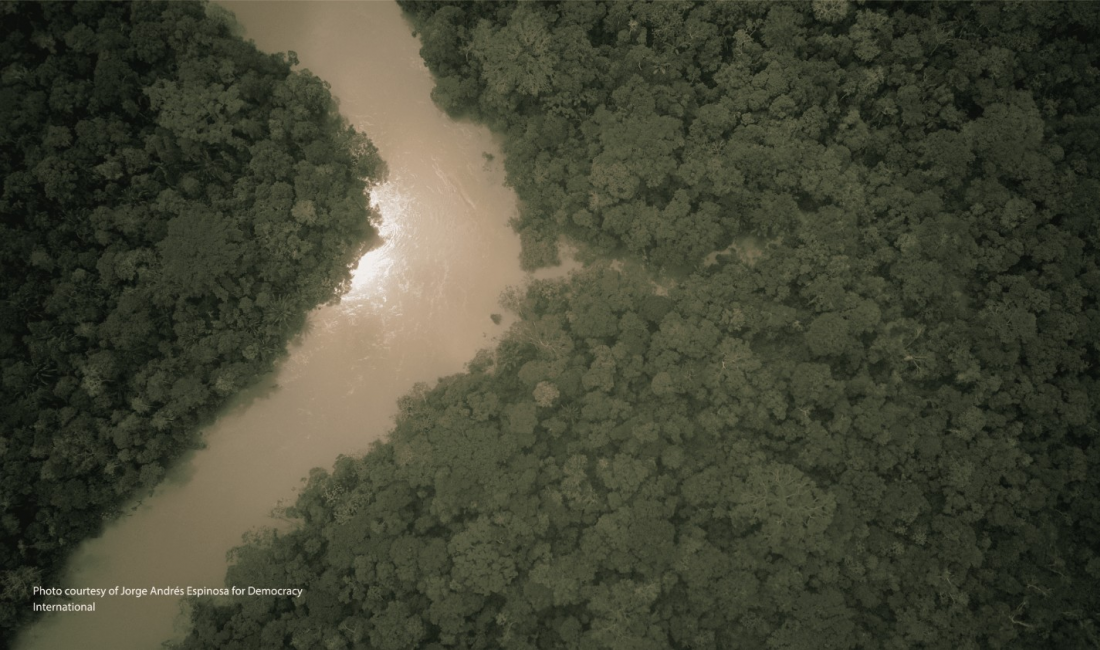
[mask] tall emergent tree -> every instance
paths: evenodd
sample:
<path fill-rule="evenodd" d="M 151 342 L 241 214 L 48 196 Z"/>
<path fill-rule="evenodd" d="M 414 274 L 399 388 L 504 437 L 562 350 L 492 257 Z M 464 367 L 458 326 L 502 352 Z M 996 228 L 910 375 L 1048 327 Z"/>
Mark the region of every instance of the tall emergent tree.
<path fill-rule="evenodd" d="M 371 237 L 365 183 L 378 178 L 383 166 L 372 144 L 341 119 L 325 83 L 306 72 L 293 72 L 294 57 L 262 54 L 239 37 L 230 18 L 214 6 L 196 3 L 6 3 L 0 4 L 0 345 L 0 646 L 29 612 L 30 586 L 50 583 L 65 552 L 114 516 L 125 499 L 155 484 L 178 453 L 195 445 L 197 424 L 230 396 L 269 368 L 315 305 L 334 299 L 349 280 L 349 268 Z"/>

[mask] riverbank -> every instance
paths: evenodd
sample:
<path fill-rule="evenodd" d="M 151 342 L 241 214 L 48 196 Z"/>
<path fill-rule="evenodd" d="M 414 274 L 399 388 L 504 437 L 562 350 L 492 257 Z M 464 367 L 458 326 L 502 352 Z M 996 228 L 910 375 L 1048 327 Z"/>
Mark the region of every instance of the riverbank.
<path fill-rule="evenodd" d="M 369 132 L 389 168 L 388 180 L 372 193 L 381 216 L 382 246 L 365 254 L 341 303 L 316 310 L 269 384 L 251 393 L 204 432 L 205 447 L 172 468 L 159 488 L 96 539 L 82 545 L 69 564 L 63 583 L 74 586 L 103 584 L 220 586 L 225 582 L 226 554 L 252 528 L 273 523 L 272 510 L 293 501 L 303 478 L 315 467 L 330 467 L 337 455 L 364 453 L 391 425 L 398 399 L 415 385 L 458 372 L 504 329 L 491 321 L 501 291 L 525 279 L 518 266 L 519 242 L 507 223 L 515 214 L 515 195 L 504 186 L 501 165 L 487 165 L 483 152 L 500 153 L 488 130 L 449 119 L 431 103 L 432 81 L 419 56 L 419 46 L 396 6 L 383 3 L 245 3 L 233 6 L 250 36 L 266 51 L 295 50 L 302 65 L 329 83 L 344 115 L 357 127 Z M 94 616 L 49 615 L 20 638 L 16 647 L 46 650 L 71 647 L 110 650 L 145 650 L 179 634 L 180 598 L 164 597 L 100 602 Z"/>

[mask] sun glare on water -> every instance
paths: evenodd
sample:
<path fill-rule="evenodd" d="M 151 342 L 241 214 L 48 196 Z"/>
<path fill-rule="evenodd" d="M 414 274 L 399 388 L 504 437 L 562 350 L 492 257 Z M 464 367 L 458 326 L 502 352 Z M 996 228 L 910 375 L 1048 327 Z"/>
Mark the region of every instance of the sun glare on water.
<path fill-rule="evenodd" d="M 364 254 L 352 274 L 351 288 L 341 301 L 354 307 L 367 300 L 384 303 L 386 299 L 386 290 L 391 283 L 392 277 L 397 270 L 398 260 L 395 249 L 405 227 L 411 202 L 411 198 L 402 193 L 393 180 L 374 187 L 371 193 L 371 204 L 379 213 L 380 219 L 373 223 L 382 241 L 382 245 Z"/>

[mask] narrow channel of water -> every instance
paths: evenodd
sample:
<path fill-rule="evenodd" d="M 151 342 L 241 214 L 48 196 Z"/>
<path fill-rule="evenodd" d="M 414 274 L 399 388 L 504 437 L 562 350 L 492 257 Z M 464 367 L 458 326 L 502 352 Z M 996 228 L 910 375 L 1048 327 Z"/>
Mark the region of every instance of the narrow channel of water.
<path fill-rule="evenodd" d="M 275 388 L 260 392 L 219 419 L 205 434 L 209 446 L 184 461 L 157 491 L 96 539 L 83 544 L 71 561 L 64 587 L 222 587 L 226 566 L 225 555 L 250 528 L 272 522 L 268 514 L 281 501 L 290 502 L 303 477 L 315 466 L 330 467 L 337 455 L 362 453 L 390 428 L 397 401 L 414 383 L 461 371 L 478 349 L 490 346 L 506 326 L 491 323 L 501 290 L 524 279 L 518 265 L 519 243 L 507 222 L 515 213 L 515 195 L 504 187 L 500 153 L 486 129 L 450 121 L 430 100 L 432 81 L 418 54 L 419 44 L 394 3 L 225 2 L 263 51 L 296 51 L 303 66 L 329 82 L 348 120 L 371 136 L 391 170 L 388 182 L 374 193 L 384 219 L 385 246 L 368 254 L 360 264 L 351 293 L 338 305 L 313 313 L 308 330 L 274 378 Z M 95 613 L 52 613 L 24 634 L 17 645 L 20 650 L 149 650 L 177 634 L 179 599 L 174 597 L 98 598 Z M 484 152 L 496 156 L 497 163 L 487 163 Z"/>

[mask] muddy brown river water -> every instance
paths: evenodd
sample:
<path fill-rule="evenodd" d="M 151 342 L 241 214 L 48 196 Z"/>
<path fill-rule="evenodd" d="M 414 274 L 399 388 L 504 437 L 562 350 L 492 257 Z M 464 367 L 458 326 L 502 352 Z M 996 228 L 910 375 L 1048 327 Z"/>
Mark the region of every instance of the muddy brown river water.
<path fill-rule="evenodd" d="M 387 182 L 372 193 L 383 218 L 380 228 L 386 244 L 361 260 L 351 292 L 338 305 L 323 308 L 311 315 L 309 327 L 265 388 L 254 389 L 204 433 L 209 446 L 183 460 L 160 487 L 74 554 L 61 587 L 147 590 L 153 587 L 222 588 L 228 551 L 252 528 L 274 522 L 269 515 L 280 502 L 289 504 L 311 467 L 330 467 L 339 454 L 360 454 L 390 429 L 398 398 L 416 383 L 461 371 L 478 349 L 491 346 L 506 326 L 490 321 L 502 290 L 525 279 L 518 266 L 519 242 L 507 223 L 516 211 L 515 195 L 505 187 L 499 149 L 485 128 L 449 120 L 429 99 L 433 81 L 418 55 L 419 45 L 395 4 L 388 2 L 225 2 L 264 51 L 296 51 L 302 66 L 329 82 L 345 116 L 373 140 L 391 170 Z M 133 595 L 75 598 L 74 603 L 97 601 L 95 612 L 52 612 L 20 637 L 17 650 L 148 650 L 181 633 L 180 596 Z"/>

